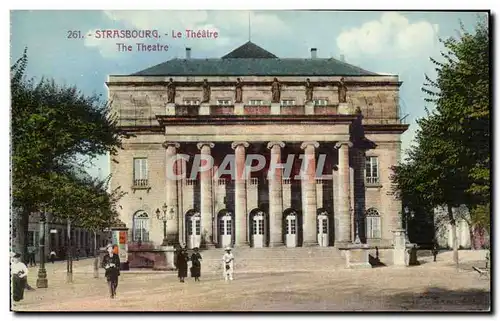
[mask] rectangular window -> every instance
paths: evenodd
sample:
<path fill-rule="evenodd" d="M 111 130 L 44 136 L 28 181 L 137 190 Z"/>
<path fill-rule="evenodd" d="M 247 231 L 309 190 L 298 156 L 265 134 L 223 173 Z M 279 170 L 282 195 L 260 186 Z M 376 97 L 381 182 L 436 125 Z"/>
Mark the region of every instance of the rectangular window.
<path fill-rule="evenodd" d="M 187 221 L 187 227 L 188 235 L 193 235 L 193 226 L 192 221 L 193 220 L 189 219 Z"/>
<path fill-rule="evenodd" d="M 196 232 L 195 230 L 195 235 L 201 235 L 201 224 L 200 220 L 196 220 L 195 222 Z"/>
<path fill-rule="evenodd" d="M 296 234 L 296 219 L 292 219 L 288 222 L 290 222 L 290 234 Z"/>
<path fill-rule="evenodd" d="M 368 156 L 370 157 L 366 157 L 365 178 L 366 184 L 379 184 L 380 180 L 379 179 L 379 174 L 378 157 L 372 156 Z"/>
<path fill-rule="evenodd" d="M 259 220 L 257 221 L 258 223 L 258 235 L 263 235 L 264 233 L 264 224 L 263 220 Z"/>
<path fill-rule="evenodd" d="M 221 234 L 222 235 L 226 235 L 225 232 L 225 228 L 224 230 L 225 225 L 224 221 L 225 223 L 225 221 L 221 219 L 219 222 L 219 230 Z"/>
<path fill-rule="evenodd" d="M 262 100 L 249 100 L 248 105 L 253 106 L 259 106 L 264 105 L 264 101 Z"/>
<path fill-rule="evenodd" d="M 187 105 L 194 106 L 200 105 L 200 100 L 196 99 L 184 99 L 183 101 L 183 105 Z"/>
<path fill-rule="evenodd" d="M 231 235 L 232 233 L 232 220 L 226 220 L 226 235 Z"/>
<path fill-rule="evenodd" d="M 220 106 L 226 106 L 231 105 L 231 100 L 220 99 L 218 100 L 217 101 L 217 105 Z"/>
<path fill-rule="evenodd" d="M 314 105 L 317 106 L 327 106 L 328 104 L 328 100 L 326 99 L 318 99 L 314 100 Z"/>
<path fill-rule="evenodd" d="M 376 216 L 372 216 L 374 217 L 368 217 L 366 218 L 366 222 L 367 238 L 373 239 L 376 238 L 381 238 L 381 236 L 380 217 Z"/>
<path fill-rule="evenodd" d="M 296 104 L 295 100 L 282 100 L 281 102 L 281 106 L 295 106 Z"/>
<path fill-rule="evenodd" d="M 329 233 L 328 232 L 328 228 L 327 221 L 325 220 L 323 220 L 322 231 L 323 229 L 322 233 L 325 234 Z"/>
<path fill-rule="evenodd" d="M 134 169 L 133 167 L 134 175 L 134 186 L 147 186 L 148 184 L 148 169 L 147 158 L 134 158 Z"/>

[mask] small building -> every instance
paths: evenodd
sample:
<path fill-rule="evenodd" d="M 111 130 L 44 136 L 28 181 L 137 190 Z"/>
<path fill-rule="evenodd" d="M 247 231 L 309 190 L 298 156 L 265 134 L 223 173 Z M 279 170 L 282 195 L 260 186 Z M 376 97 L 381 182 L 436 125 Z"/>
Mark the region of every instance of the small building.
<path fill-rule="evenodd" d="M 67 222 L 63 222 L 52 217 L 51 213 L 46 213 L 45 244 L 45 253 L 47 257 L 52 250 L 56 251 L 57 259 L 63 259 L 67 256 L 68 240 L 68 226 Z M 101 247 L 105 246 L 110 240 L 108 233 L 104 232 L 97 232 L 94 240 L 94 233 L 79 226 L 71 226 L 71 236 L 74 246 L 74 255 L 78 252 L 80 257 L 92 256 L 94 252 L 95 244 Z M 28 232 L 26 239 L 28 250 L 35 249 L 35 257 L 38 262 L 40 258 L 39 256 L 40 232 L 41 226 L 39 213 L 31 213 L 29 220 Z M 17 229 L 15 225 L 16 216 L 13 211 L 12 234 L 12 250 L 18 250 L 19 248 Z"/>
<path fill-rule="evenodd" d="M 468 209 L 465 205 L 461 205 L 460 207 L 452 209 L 456 222 L 457 239 L 459 248 L 464 249 L 479 249 L 483 248 L 489 244 L 489 237 L 485 229 L 476 227 L 471 229 L 470 226 L 470 214 Z M 439 207 L 434 210 L 435 237 L 438 245 L 443 248 L 453 248 L 452 227 L 449 221 L 447 211 L 445 207 Z"/>

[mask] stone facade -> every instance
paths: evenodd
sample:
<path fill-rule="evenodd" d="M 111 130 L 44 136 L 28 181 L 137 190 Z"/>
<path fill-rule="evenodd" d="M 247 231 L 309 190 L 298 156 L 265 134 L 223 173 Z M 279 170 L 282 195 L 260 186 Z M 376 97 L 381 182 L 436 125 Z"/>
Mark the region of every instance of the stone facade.
<path fill-rule="evenodd" d="M 162 215 L 168 216 L 166 226 L 167 240 L 172 243 L 185 243 L 189 247 L 235 246 L 240 247 L 293 246 L 333 246 L 353 242 L 358 231 L 363 242 L 383 246 L 392 245 L 392 231 L 401 227 L 401 203 L 391 195 L 390 168 L 399 161 L 401 145 L 400 136 L 407 128 L 400 120 L 398 101 L 400 83 L 397 76 L 375 75 L 348 76 L 332 75 L 276 76 L 281 84 L 281 103 L 272 103 L 271 85 L 275 76 L 257 76 L 250 75 L 203 75 L 191 76 L 167 74 L 163 76 L 110 76 L 107 83 L 112 108 L 118 117 L 119 125 L 134 136 L 124 141 L 124 149 L 111 158 L 112 188 L 120 186 L 127 194 L 120 202 L 120 218 L 130 229 L 130 239 L 150 242 L 159 245 L 164 239 Z M 242 170 L 247 155 L 262 155 L 266 160 L 265 167 L 247 177 L 238 177 L 234 180 L 213 175 L 228 154 L 234 157 L 237 172 Z M 269 164 L 286 163 L 290 154 L 309 160 L 303 178 L 298 181 L 292 177 L 299 172 L 300 163 L 293 166 L 291 179 L 284 176 L 282 171 L 276 169 L 268 176 Z M 213 172 L 203 172 L 193 178 L 189 176 L 196 154 L 211 155 L 215 161 Z M 167 178 L 166 163 L 176 154 L 188 154 L 191 160 L 176 163 L 178 172 L 184 173 L 181 181 Z M 342 77 L 347 87 L 347 103 L 339 103 L 337 87 Z M 175 84 L 175 103 L 168 103 L 167 87 L 170 80 Z M 313 102 L 306 101 L 306 77 L 314 87 Z M 146 159 L 145 172 L 138 176 L 134 159 Z M 242 85 L 242 103 L 235 103 L 235 91 L 238 77 Z M 206 79 L 210 87 L 210 100 L 203 104 L 203 84 Z M 366 160 L 374 163 L 370 181 L 365 178 Z M 314 166 L 321 161 L 320 155 L 324 155 L 324 170 L 318 175 Z M 379 217 L 365 218 L 368 208 Z M 142 212 L 142 221 L 136 218 Z"/>

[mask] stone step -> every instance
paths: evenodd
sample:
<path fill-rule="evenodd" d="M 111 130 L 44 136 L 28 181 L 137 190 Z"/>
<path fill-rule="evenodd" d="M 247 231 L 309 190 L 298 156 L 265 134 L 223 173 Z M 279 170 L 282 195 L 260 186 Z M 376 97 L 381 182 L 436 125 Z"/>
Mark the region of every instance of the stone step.
<path fill-rule="evenodd" d="M 257 271 L 262 270 L 289 269 L 312 270 L 320 268 L 333 268 L 340 267 L 345 265 L 345 260 L 341 258 L 330 258 L 304 259 L 289 258 L 271 259 L 250 259 L 247 258 L 243 259 L 235 259 L 234 268 L 240 270 L 253 270 Z M 222 271 L 222 263 L 220 259 L 218 260 L 202 260 L 202 271 Z"/>
<path fill-rule="evenodd" d="M 278 248 L 257 248 L 259 249 L 251 248 L 236 248 L 231 251 L 236 256 L 242 258 L 304 258 L 341 256 L 341 254 L 339 250 L 333 247 L 318 248 L 287 248 L 282 247 Z M 221 258 L 224 253 L 224 249 L 211 249 L 209 250 L 205 250 L 201 252 L 202 257 L 209 259 L 210 258 Z"/>

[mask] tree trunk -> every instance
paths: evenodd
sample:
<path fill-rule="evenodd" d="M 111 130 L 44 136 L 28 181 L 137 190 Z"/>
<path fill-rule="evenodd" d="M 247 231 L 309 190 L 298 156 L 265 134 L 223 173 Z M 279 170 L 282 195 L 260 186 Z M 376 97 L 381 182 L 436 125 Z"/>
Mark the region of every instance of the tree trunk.
<path fill-rule="evenodd" d="M 96 231 L 93 231 L 94 237 L 94 274 L 94 278 L 98 278 L 99 276 L 98 263 L 99 259 L 97 243 Z"/>
<path fill-rule="evenodd" d="M 452 235 L 453 253 L 453 260 L 457 267 L 458 267 L 459 262 L 458 249 L 457 230 L 456 221 L 452 210 L 452 206 L 447 204 L 448 216 L 450 222 Z"/>
<path fill-rule="evenodd" d="M 29 229 L 29 217 L 32 210 L 25 208 L 20 211 L 20 215 L 17 218 L 16 222 L 17 226 L 17 244 L 16 251 L 18 251 L 21 256 L 22 261 L 26 263 L 29 261 L 28 250 L 28 246 L 27 237 Z"/>
<path fill-rule="evenodd" d="M 476 246 L 475 237 L 476 233 L 475 232 L 475 227 L 472 227 L 472 225 L 469 225 L 470 243 L 470 249 L 472 250 L 476 250 Z"/>

